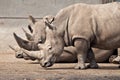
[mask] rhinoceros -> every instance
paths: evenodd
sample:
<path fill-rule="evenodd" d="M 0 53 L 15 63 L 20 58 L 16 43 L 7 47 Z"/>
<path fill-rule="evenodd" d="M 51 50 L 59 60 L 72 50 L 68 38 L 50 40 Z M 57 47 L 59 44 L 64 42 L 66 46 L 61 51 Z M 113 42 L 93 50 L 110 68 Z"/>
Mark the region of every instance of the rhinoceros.
<path fill-rule="evenodd" d="M 91 47 L 108 50 L 113 49 L 119 48 L 120 46 L 119 41 L 120 43 L 120 23 L 119 25 L 120 19 L 120 3 L 118 2 L 113 2 L 115 3 L 101 4 L 95 5 L 91 5 L 80 3 L 73 5 L 67 7 L 61 10 L 57 14 L 55 17 L 53 22 L 49 22 L 47 19 L 45 20 L 44 21 L 47 26 L 46 31 L 46 39 L 44 44 L 38 44 L 39 49 L 41 49 L 44 54 L 44 56 L 40 61 L 41 66 L 44 67 L 49 67 L 53 65 L 56 59 L 57 58 L 61 55 L 64 49 L 64 46 L 74 46 L 74 47 L 76 50 L 78 62 L 76 66 L 75 65 L 75 69 L 84 69 L 86 68 L 85 64 L 86 58 L 88 58 L 90 62 L 89 67 L 94 68 L 98 68 L 98 66 L 95 60 L 95 57 L 91 48 Z"/>
<path fill-rule="evenodd" d="M 24 28 L 23 30 L 28 40 L 28 41 L 25 40 L 21 38 L 14 33 L 14 36 L 17 42 L 20 47 L 30 51 L 36 51 L 40 50 L 37 45 L 39 43 L 44 43 L 45 39 L 44 35 L 42 34 L 45 34 L 45 24 L 43 20 L 41 20 L 37 21 L 36 19 L 31 16 L 29 16 L 30 24 L 29 26 L 28 24 L 28 28 L 32 34 L 28 33 Z M 95 53 L 95 57 L 97 62 L 103 62 L 108 61 L 108 58 L 111 63 L 112 61 L 116 56 L 116 50 L 104 50 L 93 48 L 93 52 Z M 77 58 L 75 49 L 71 46 L 69 47 L 65 47 L 63 52 L 61 56 L 58 58 L 57 58 L 56 62 L 77 62 Z M 16 52 L 16 58 L 24 58 L 26 60 L 35 60 L 36 58 L 31 57 L 27 55 L 22 51 L 20 51 L 24 49 L 15 50 L 14 48 L 15 52 Z M 45 18 L 46 18 L 50 21 L 52 21 L 53 16 L 45 16 Z M 41 37 L 41 33 L 43 36 L 44 37 Z"/>

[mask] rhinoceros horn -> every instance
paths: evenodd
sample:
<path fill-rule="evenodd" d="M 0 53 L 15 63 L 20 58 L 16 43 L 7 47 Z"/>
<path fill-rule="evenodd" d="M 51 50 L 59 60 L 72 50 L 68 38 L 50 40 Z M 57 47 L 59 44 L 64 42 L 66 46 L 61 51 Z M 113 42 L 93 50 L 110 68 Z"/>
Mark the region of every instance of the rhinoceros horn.
<path fill-rule="evenodd" d="M 40 60 L 42 58 L 41 53 L 40 51 L 30 51 L 23 49 L 22 50 L 25 54 L 29 56 Z"/>
<path fill-rule="evenodd" d="M 13 33 L 15 39 L 20 47 L 25 49 L 30 50 L 32 49 L 32 46 L 29 41 L 24 40 L 16 35 L 16 33 Z"/>
<path fill-rule="evenodd" d="M 31 41 L 33 41 L 33 39 L 32 35 L 27 32 L 23 27 L 22 30 L 23 30 L 25 34 L 27 39 Z"/>
<path fill-rule="evenodd" d="M 17 52 L 18 50 L 12 46 L 10 44 L 9 46 L 13 51 Z"/>

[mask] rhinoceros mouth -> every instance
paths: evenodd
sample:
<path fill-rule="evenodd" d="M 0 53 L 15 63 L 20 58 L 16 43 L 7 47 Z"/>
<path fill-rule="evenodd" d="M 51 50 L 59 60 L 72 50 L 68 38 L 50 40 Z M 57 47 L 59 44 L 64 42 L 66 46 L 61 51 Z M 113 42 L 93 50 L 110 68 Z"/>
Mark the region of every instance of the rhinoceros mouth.
<path fill-rule="evenodd" d="M 46 62 L 42 65 L 40 66 L 45 67 L 49 67 L 53 66 L 53 65 L 55 62 L 56 58 L 54 57 L 49 60 L 51 61 Z"/>
<path fill-rule="evenodd" d="M 37 58 L 27 57 L 22 57 L 26 60 L 30 60 L 35 61 L 36 59 Z"/>
<path fill-rule="evenodd" d="M 53 64 L 51 62 L 48 62 L 44 63 L 45 64 L 40 66 L 44 67 L 51 67 Z"/>

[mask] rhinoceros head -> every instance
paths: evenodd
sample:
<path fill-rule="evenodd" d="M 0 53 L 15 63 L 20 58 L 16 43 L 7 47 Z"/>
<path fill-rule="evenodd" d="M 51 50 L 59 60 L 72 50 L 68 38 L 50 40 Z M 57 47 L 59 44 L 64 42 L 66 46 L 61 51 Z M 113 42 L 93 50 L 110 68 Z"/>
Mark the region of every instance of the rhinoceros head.
<path fill-rule="evenodd" d="M 37 48 L 33 46 L 37 46 L 38 43 L 44 43 L 46 39 L 46 30 L 45 32 L 46 26 L 44 20 L 45 18 L 50 22 L 54 21 L 53 20 L 53 17 L 51 16 L 47 16 L 42 19 L 38 21 L 36 20 L 34 20 L 36 19 L 31 16 L 29 16 L 29 20 L 30 24 L 28 26 L 29 31 L 30 29 L 31 34 L 30 35 L 27 31 L 26 32 L 24 28 L 23 30 L 24 32 L 28 40 L 29 41 L 26 41 L 18 36 L 14 33 L 14 36 L 19 46 L 25 49 L 30 50 L 40 50 L 38 48 L 36 49 L 31 49 L 33 48 Z"/>
<path fill-rule="evenodd" d="M 15 50 L 15 57 L 18 58 L 22 59 L 23 58 L 26 60 L 36 60 L 36 58 L 34 57 L 28 56 L 25 51 L 24 49 L 20 48 L 16 48 L 10 45 L 9 46 L 14 52 Z M 29 52 L 28 50 L 27 54 Z"/>
<path fill-rule="evenodd" d="M 45 32 L 46 28 L 46 25 L 44 21 L 45 19 L 50 23 L 55 19 L 51 16 L 46 16 L 42 19 L 38 21 L 34 20 L 36 19 L 31 16 L 29 16 L 30 25 L 28 25 L 28 29 L 29 29 L 31 33 L 30 35 L 27 31 L 26 32 L 24 28 L 23 30 L 24 32 L 28 40 L 28 41 L 21 38 L 17 35 L 14 33 L 14 35 L 15 39 L 20 47 L 30 51 L 32 51 L 41 50 L 38 48 L 38 44 L 44 43 L 46 38 L 46 30 Z M 29 53 L 28 55 L 30 55 Z"/>
<path fill-rule="evenodd" d="M 40 49 L 44 54 L 43 58 L 41 59 L 40 63 L 42 67 L 49 67 L 53 65 L 57 57 L 58 58 L 60 56 L 64 48 L 64 44 L 63 35 L 59 34 L 56 27 L 54 27 L 52 23 L 50 23 L 47 21 L 45 21 L 45 22 L 48 27 L 46 29 L 46 40 L 44 44 L 38 44 L 38 46 Z"/>
<path fill-rule="evenodd" d="M 57 57 L 59 57 L 63 50 L 64 46 L 63 36 L 58 33 L 56 28 L 53 26 L 51 22 L 49 22 L 49 20 L 45 17 L 43 20 L 44 26 L 45 26 L 44 30 L 45 34 L 44 32 L 45 38 L 45 42 L 41 43 L 43 44 L 39 43 L 38 42 L 38 46 L 41 52 L 42 56 L 43 57 L 39 56 L 37 57 L 37 60 L 38 58 L 42 67 L 49 67 L 53 65 Z M 28 53 L 26 54 L 33 57 L 38 54 L 39 55 L 39 53 L 33 54 Z M 36 31 L 34 28 L 33 30 L 33 34 L 35 34 L 34 31 Z M 38 32 L 39 30 L 37 28 Z M 39 37 L 41 37 L 40 35 Z"/>
<path fill-rule="evenodd" d="M 44 43 L 46 38 L 46 33 L 45 28 L 46 30 L 46 25 L 44 21 L 46 19 L 49 23 L 53 22 L 54 18 L 54 17 L 49 15 L 49 16 L 42 17 L 44 18 L 38 21 L 34 18 L 31 16 L 29 16 L 30 25 L 29 26 L 29 30 L 31 26 L 32 28 L 30 29 L 34 29 L 32 31 L 33 33 L 32 34 L 34 41 L 34 42 L 39 43 Z"/>

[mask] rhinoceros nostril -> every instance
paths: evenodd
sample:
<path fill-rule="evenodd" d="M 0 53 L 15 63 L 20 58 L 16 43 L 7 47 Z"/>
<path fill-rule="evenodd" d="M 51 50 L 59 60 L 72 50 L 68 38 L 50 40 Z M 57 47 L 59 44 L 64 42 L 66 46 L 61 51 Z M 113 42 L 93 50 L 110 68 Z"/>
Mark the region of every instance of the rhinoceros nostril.
<path fill-rule="evenodd" d="M 47 62 L 45 62 L 44 65 L 45 66 L 49 63 Z"/>
<path fill-rule="evenodd" d="M 53 65 L 49 62 L 48 62 L 44 63 L 45 68 L 46 67 L 49 67 Z"/>
<path fill-rule="evenodd" d="M 19 58 L 23 58 L 22 54 L 19 54 L 15 57 Z"/>
<path fill-rule="evenodd" d="M 20 54 L 16 55 L 19 57 L 22 55 Z"/>

